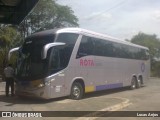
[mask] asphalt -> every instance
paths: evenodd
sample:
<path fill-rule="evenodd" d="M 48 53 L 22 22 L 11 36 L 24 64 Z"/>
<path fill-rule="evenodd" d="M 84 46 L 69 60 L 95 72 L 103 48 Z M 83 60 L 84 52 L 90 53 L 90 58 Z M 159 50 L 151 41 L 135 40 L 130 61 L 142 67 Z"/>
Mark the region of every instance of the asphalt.
<path fill-rule="evenodd" d="M 17 96 L 11 97 L 6 97 L 5 94 L 5 82 L 0 82 L 0 111 L 43 111 L 86 111 L 86 113 L 84 116 L 90 116 L 90 112 L 89 115 L 87 112 L 90 111 L 111 111 L 120 110 L 130 105 L 131 104 L 129 100 L 125 98 L 119 97 L 103 96 L 104 93 L 99 92 L 95 93 L 87 94 L 85 98 L 81 100 L 74 100 L 68 99 L 68 97 L 59 98 L 47 100 L 34 99 L 28 98 L 20 98 Z M 80 120 L 84 118 L 85 117 L 75 117 L 69 118 L 63 117 L 63 119 L 75 119 Z M 93 113 L 92 114 L 92 115 L 97 114 L 97 112 Z M 44 118 L 42 118 L 37 118 L 39 120 Z M 7 118 L 2 118 L 2 120 L 5 119 Z M 50 118 L 45 118 L 46 119 L 52 119 Z M 17 118 L 13 118 L 11 119 L 15 119 Z M 110 93 L 111 92 L 107 93 L 110 94 Z M 59 116 L 58 119 L 60 119 Z"/>
<path fill-rule="evenodd" d="M 52 119 L 59 120 L 74 120 L 100 120 L 152 120 L 159 120 L 159 118 L 153 117 L 155 118 L 147 117 L 111 117 L 97 116 L 97 113 L 98 115 L 100 111 L 125 111 L 138 111 L 159 111 L 160 109 L 160 86 L 160 79 L 158 78 L 152 78 L 147 82 L 149 83 L 145 86 L 139 89 L 132 90 L 128 90 L 128 88 L 117 89 L 115 90 L 110 90 L 98 92 L 87 94 L 84 99 L 80 100 L 74 100 L 68 99 L 68 97 L 59 98 L 47 100 L 33 99 L 29 98 L 27 99 L 25 98 L 23 99 L 16 96 L 14 97 L 5 97 L 5 84 L 4 82 L 0 82 L 0 111 L 28 111 L 32 112 L 41 111 L 53 111 L 51 112 L 58 111 L 86 111 L 86 114 L 82 117 L 64 117 L 63 114 L 53 118 L 52 117 L 32 118 L 27 118 L 27 120 L 29 119 L 40 120 L 54 120 Z M 0 120 L 4 120 L 8 119 L 10 120 L 10 118 L 0 118 Z M 96 111 L 93 113 L 88 114 L 88 111 Z M 12 118 L 13 120 L 17 120 L 17 118 Z M 92 116 L 93 117 L 88 117 L 88 116 Z"/>

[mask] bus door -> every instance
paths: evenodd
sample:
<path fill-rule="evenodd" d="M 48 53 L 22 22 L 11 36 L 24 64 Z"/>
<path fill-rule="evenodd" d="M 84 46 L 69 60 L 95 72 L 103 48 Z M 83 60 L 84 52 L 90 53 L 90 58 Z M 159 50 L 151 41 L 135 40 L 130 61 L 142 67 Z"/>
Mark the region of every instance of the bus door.
<path fill-rule="evenodd" d="M 64 78 L 65 76 L 64 71 L 62 71 L 58 73 L 53 77 L 52 77 L 50 86 L 51 92 L 51 97 L 59 97 L 64 96 L 65 90 L 64 92 L 65 87 L 64 82 Z"/>
<path fill-rule="evenodd" d="M 54 47 L 51 52 L 50 62 L 49 65 L 50 63 L 49 68 L 50 68 L 49 71 L 52 75 L 50 76 L 52 76 L 50 82 L 51 80 L 50 88 L 51 86 L 51 96 L 54 97 L 59 97 L 64 96 L 64 91 L 65 87 L 64 89 L 65 85 L 63 84 L 65 84 L 64 80 L 65 80 L 64 68 L 64 60 L 62 51 L 58 48 L 60 47 Z"/>

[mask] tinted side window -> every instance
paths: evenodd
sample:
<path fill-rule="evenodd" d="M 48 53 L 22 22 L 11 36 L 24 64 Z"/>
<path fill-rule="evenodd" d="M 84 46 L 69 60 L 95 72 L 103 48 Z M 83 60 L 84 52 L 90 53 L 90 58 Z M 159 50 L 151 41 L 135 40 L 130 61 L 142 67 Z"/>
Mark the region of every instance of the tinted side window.
<path fill-rule="evenodd" d="M 50 70 L 52 73 L 56 72 L 60 69 L 61 69 L 60 65 L 61 67 L 60 62 L 61 64 L 60 50 L 59 51 L 58 47 L 54 47 L 54 49 L 53 47 L 51 53 L 50 66 Z"/>
<path fill-rule="evenodd" d="M 51 73 L 53 73 L 58 72 L 58 71 L 63 69 L 67 67 L 69 63 L 70 58 L 74 47 L 79 35 L 78 34 L 68 33 L 61 33 L 63 34 L 59 34 L 57 39 L 56 42 L 60 42 L 67 43 L 63 46 L 57 46 L 52 48 L 50 58 L 50 69 Z"/>
<path fill-rule="evenodd" d="M 149 52 L 150 51 L 146 50 L 145 51 L 146 60 L 149 60 L 150 56 Z"/>
<path fill-rule="evenodd" d="M 120 53 L 121 51 L 120 57 L 123 58 L 130 58 L 130 56 L 129 47 L 127 45 L 123 44 L 121 44 L 121 48 Z"/>
<path fill-rule="evenodd" d="M 112 57 L 121 58 L 130 59 L 145 60 L 149 59 L 149 52 L 147 50 L 138 48 L 133 46 L 128 45 L 120 43 L 118 43 L 101 39 L 97 38 L 83 36 L 81 41 L 77 56 L 77 58 L 89 55 L 101 56 L 106 57 Z"/>
<path fill-rule="evenodd" d="M 65 46 L 72 48 L 73 48 L 77 40 L 78 36 L 78 34 L 72 33 L 63 33 L 59 34 L 57 39 L 56 42 L 62 42 L 67 44 Z"/>
<path fill-rule="evenodd" d="M 123 56 L 122 51 L 123 51 L 121 47 L 121 44 L 113 42 L 113 55 L 114 57 L 118 57 L 121 58 Z"/>
<path fill-rule="evenodd" d="M 94 48 L 94 42 L 92 38 L 91 37 L 83 36 L 81 40 L 81 42 L 78 50 L 77 57 L 78 58 L 89 55 L 93 55 L 94 51 L 93 52 Z"/>
<path fill-rule="evenodd" d="M 95 41 L 95 50 L 94 48 L 95 53 L 94 51 L 95 55 L 100 56 L 111 57 L 115 57 L 115 51 L 114 53 L 115 50 L 113 46 L 113 43 L 112 42 L 101 39 L 94 39 Z"/>
<path fill-rule="evenodd" d="M 66 43 L 63 49 L 61 49 L 61 53 L 63 58 L 62 60 L 64 60 L 62 62 L 64 65 L 65 68 L 68 64 L 72 53 L 74 47 L 79 35 L 74 33 L 61 33 L 63 34 L 59 34 L 57 39 L 56 42 L 61 42 Z"/>
<path fill-rule="evenodd" d="M 140 55 L 140 59 L 144 60 L 148 60 L 149 58 L 149 52 L 148 51 L 144 49 L 140 49 L 139 53 Z"/>
<path fill-rule="evenodd" d="M 98 39 L 94 38 L 95 45 L 94 50 L 94 55 L 99 56 L 105 56 L 105 41 L 103 40 Z"/>

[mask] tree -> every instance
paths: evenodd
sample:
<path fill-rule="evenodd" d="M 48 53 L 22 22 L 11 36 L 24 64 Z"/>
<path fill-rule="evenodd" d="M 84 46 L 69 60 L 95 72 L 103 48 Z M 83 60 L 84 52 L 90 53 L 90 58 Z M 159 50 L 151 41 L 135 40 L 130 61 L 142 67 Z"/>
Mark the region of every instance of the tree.
<path fill-rule="evenodd" d="M 7 57 L 9 49 L 16 47 L 21 45 L 25 37 L 26 37 L 32 33 L 39 31 L 56 28 L 65 27 L 78 26 L 78 20 L 71 8 L 67 6 L 64 6 L 57 4 L 55 0 L 40 0 L 36 6 L 33 10 L 25 19 L 19 26 L 4 25 L 0 25 L 0 68 L 1 69 L 0 72 L 0 74 L 2 69 L 3 71 L 4 66 L 6 66 L 7 61 Z"/>
<path fill-rule="evenodd" d="M 9 25 L 10 26 L 6 25 L 0 25 L 0 47 L 1 49 L 6 48 L 10 48 L 18 46 L 21 42 L 21 38 L 20 34 L 17 30 L 16 27 Z"/>
<path fill-rule="evenodd" d="M 64 27 L 73 27 L 78 26 L 78 20 L 74 13 L 71 9 L 71 8 L 67 6 L 63 6 L 56 3 L 55 0 L 40 0 L 39 2 L 34 9 L 31 14 L 29 14 L 27 18 L 26 18 L 20 26 L 20 30 L 22 34 L 23 32 L 23 36 L 28 36 L 30 34 L 35 32 L 44 30 L 49 29 Z"/>
<path fill-rule="evenodd" d="M 0 25 L 0 74 L 4 73 L 3 72 L 3 70 L 7 63 L 8 58 L 7 57 L 9 49 L 13 48 L 11 47 L 16 47 L 20 45 L 21 43 L 21 37 L 19 33 L 14 26 L 2 25 Z M 12 61 L 14 60 L 13 58 Z"/>
<path fill-rule="evenodd" d="M 150 54 L 151 66 L 151 70 L 152 74 L 158 76 L 160 73 L 157 72 L 160 71 L 160 67 L 157 67 L 157 65 L 160 66 L 159 63 L 160 65 L 159 61 L 160 63 L 160 39 L 158 39 L 156 35 L 150 35 L 143 33 L 139 32 L 141 33 L 137 33 L 139 34 L 134 36 L 133 37 L 131 40 L 131 42 L 136 44 L 144 46 L 149 48 Z"/>
<path fill-rule="evenodd" d="M 150 51 L 151 59 L 152 60 L 159 59 L 160 57 L 160 41 L 157 37 L 156 35 L 150 35 L 143 33 L 139 33 L 139 34 L 134 36 L 131 40 L 131 42 L 136 44 L 148 47 Z"/>

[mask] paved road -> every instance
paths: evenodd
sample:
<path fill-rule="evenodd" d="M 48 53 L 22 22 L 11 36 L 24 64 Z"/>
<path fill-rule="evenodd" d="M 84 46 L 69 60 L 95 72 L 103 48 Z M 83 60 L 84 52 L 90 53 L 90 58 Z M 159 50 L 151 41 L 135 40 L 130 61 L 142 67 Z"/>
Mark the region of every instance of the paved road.
<path fill-rule="evenodd" d="M 67 97 L 55 99 L 47 100 L 27 99 L 21 99 L 18 97 L 5 97 L 4 92 L 5 83 L 3 82 L 0 83 L 0 111 L 96 111 L 100 110 L 121 111 L 160 111 L 160 79 L 154 78 L 152 78 L 148 83 L 148 85 L 139 89 L 133 90 L 129 90 L 126 88 L 116 90 L 112 90 L 106 91 L 87 94 L 85 98 L 82 100 L 77 100 L 79 101 L 68 99 Z M 124 117 L 126 118 L 102 117 L 98 118 L 98 117 L 89 118 L 85 117 L 81 118 L 74 117 L 70 118 L 66 118 L 62 117 L 64 118 L 55 118 L 58 119 L 67 119 L 88 120 L 94 120 L 92 119 L 100 120 L 98 119 L 107 120 L 129 120 L 151 120 L 151 119 L 155 120 L 159 120 L 159 118 L 149 118 L 135 117 L 136 118 L 129 117 L 131 118 Z M 54 118 L 37 118 L 37 120 L 49 119 L 49 120 Z M 7 119 L 5 118 L 0 118 L 2 120 Z M 15 119 L 17 118 L 12 118 Z"/>
<path fill-rule="evenodd" d="M 152 78 L 148 83 L 148 85 L 147 86 L 140 89 L 135 90 L 129 94 L 128 91 L 121 92 L 119 95 L 116 93 L 112 95 L 116 95 L 119 96 L 126 98 L 130 100 L 132 104 L 129 106 L 121 110 L 122 111 L 159 111 L 159 117 L 152 118 L 150 117 L 134 117 L 118 118 L 118 120 L 160 120 L 160 79 L 154 78 Z M 98 120 L 117 120 L 117 118 L 115 117 L 110 118 L 108 117 L 103 117 L 95 119 Z M 126 113 L 127 115 L 127 112 Z"/>

